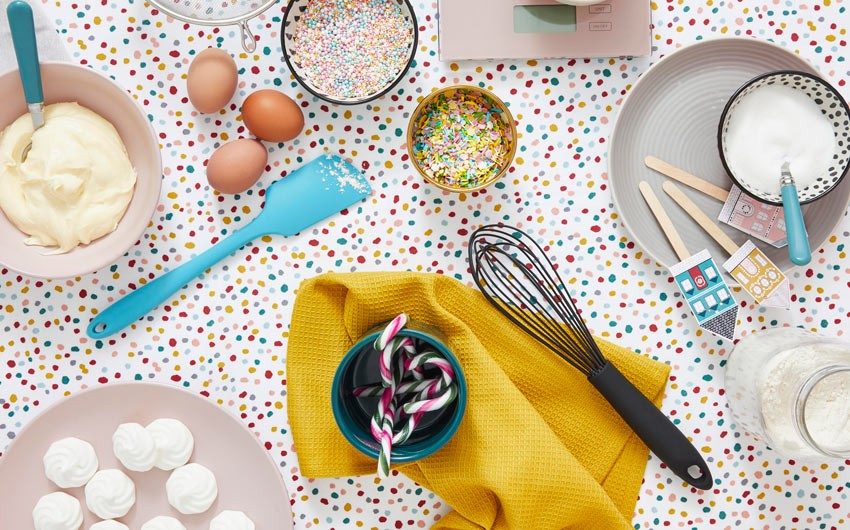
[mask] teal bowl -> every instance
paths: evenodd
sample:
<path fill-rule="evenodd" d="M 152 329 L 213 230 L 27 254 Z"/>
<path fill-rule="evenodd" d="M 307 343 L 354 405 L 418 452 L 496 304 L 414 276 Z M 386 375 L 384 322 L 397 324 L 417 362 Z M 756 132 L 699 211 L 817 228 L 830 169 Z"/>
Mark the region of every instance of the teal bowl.
<path fill-rule="evenodd" d="M 378 398 L 357 398 L 352 395 L 353 388 L 379 382 L 379 352 L 372 347 L 384 327 L 379 327 L 372 331 L 358 341 L 344 356 L 334 376 L 331 398 L 334 418 L 343 436 L 364 455 L 377 460 L 381 445 L 371 436 L 370 425 L 371 417 L 377 407 Z M 449 361 L 455 372 L 458 389 L 457 399 L 445 409 L 425 414 L 407 443 L 393 447 L 392 463 L 410 463 L 428 457 L 443 447 L 455 434 L 464 416 L 467 398 L 467 387 L 463 371 L 457 358 L 431 330 L 427 331 L 413 323 L 398 334 L 428 343 Z"/>

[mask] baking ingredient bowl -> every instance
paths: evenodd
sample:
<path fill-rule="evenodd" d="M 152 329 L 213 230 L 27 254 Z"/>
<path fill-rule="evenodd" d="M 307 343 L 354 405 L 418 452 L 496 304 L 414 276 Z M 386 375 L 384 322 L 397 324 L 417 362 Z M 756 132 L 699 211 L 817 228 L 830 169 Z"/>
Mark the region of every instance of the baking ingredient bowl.
<path fill-rule="evenodd" d="M 350 23 L 337 21 L 329 24 L 339 24 L 336 28 L 318 27 L 316 19 L 310 19 L 309 4 L 313 1 L 315 10 L 323 10 L 319 14 L 322 21 L 333 20 L 335 16 L 329 13 L 337 8 L 335 3 L 324 6 L 317 2 L 331 0 L 290 0 L 282 22 L 281 41 L 284 58 L 292 74 L 301 85 L 312 94 L 331 103 L 343 105 L 353 105 L 365 103 L 381 97 L 398 85 L 413 63 L 418 45 L 418 24 L 414 9 L 408 0 L 354 0 L 353 6 L 347 3 L 343 9 L 353 12 L 367 13 L 362 8 L 369 6 L 379 10 L 381 2 L 398 5 L 400 26 L 387 28 L 393 19 L 385 18 L 379 22 L 367 16 Z M 335 50 L 354 50 L 349 59 L 341 64 L 355 65 L 362 57 L 371 57 L 374 63 L 398 65 L 397 71 L 382 84 L 367 93 L 349 94 L 334 94 L 320 85 L 341 70 L 331 68 L 319 76 L 316 66 L 319 62 L 332 66 L 331 52 L 311 54 L 319 44 L 328 46 Z M 299 42 L 299 34 L 306 25 L 314 29 L 316 39 L 307 43 Z M 349 32 L 339 39 L 354 35 L 352 39 L 359 41 L 356 45 L 351 42 L 335 40 L 334 33 Z M 363 34 L 356 35 L 358 28 L 362 29 L 366 23 L 367 34 L 377 36 L 371 40 L 362 38 Z M 393 48 L 402 38 L 408 42 L 409 46 Z"/>
<path fill-rule="evenodd" d="M 372 346 L 384 328 L 376 328 L 353 345 L 343 358 L 335 374 L 332 387 L 331 402 L 336 423 L 344 437 L 359 451 L 369 457 L 378 459 L 381 445 L 371 436 L 370 421 L 377 407 L 378 398 L 358 398 L 351 395 L 355 387 L 374 383 L 379 377 L 379 352 Z M 464 416 L 467 397 L 467 386 L 460 363 L 451 351 L 436 337 L 439 333 L 421 326 L 409 323 L 407 328 L 402 329 L 398 334 L 428 343 L 452 365 L 458 390 L 457 399 L 444 409 L 426 413 L 406 444 L 392 446 L 392 463 L 408 463 L 420 460 L 438 451 L 454 436 Z"/>
<path fill-rule="evenodd" d="M 779 206 L 783 204 L 782 196 L 779 192 L 779 171 L 777 170 L 777 192 L 769 193 L 752 186 L 744 175 L 736 175 L 728 159 L 727 133 L 736 110 L 746 96 L 763 87 L 774 85 L 786 86 L 805 94 L 819 107 L 822 114 L 830 123 L 837 141 L 831 166 L 827 172 L 810 185 L 798 190 L 801 204 L 811 203 L 833 190 L 845 176 L 850 166 L 850 109 L 842 96 L 835 88 L 819 77 L 808 72 L 789 70 L 782 70 L 763 74 L 755 77 L 742 86 L 732 95 L 722 113 L 717 135 L 718 146 L 722 163 L 733 181 L 746 193 L 759 201 Z"/>
<path fill-rule="evenodd" d="M 471 192 L 480 190 L 500 180 L 509 170 L 517 151 L 517 131 L 514 119 L 507 105 L 491 91 L 479 87 L 467 85 L 454 85 L 433 92 L 422 100 L 413 112 L 407 130 L 407 148 L 412 164 L 426 181 L 444 190 L 452 192 Z M 459 162 L 460 157 L 466 155 L 466 149 L 458 149 L 456 153 L 438 153 L 439 147 L 429 139 L 438 137 L 451 140 L 443 143 L 456 146 L 468 141 L 479 161 L 480 167 L 487 167 L 485 176 L 466 182 L 456 169 L 469 166 Z M 448 133 L 435 130 L 440 128 L 451 129 L 447 126 L 450 121 L 457 122 L 461 116 L 466 122 L 463 130 Z M 467 136 L 490 135 L 490 146 L 482 147 L 487 141 L 475 145 Z M 441 175 L 437 175 L 430 165 L 440 164 Z M 495 147 L 499 151 L 494 157 L 484 152 Z M 485 103 L 488 108 L 484 113 L 477 102 Z M 494 127 L 489 130 L 481 130 L 491 123 Z M 496 162 L 495 170 L 489 166 Z"/>
<path fill-rule="evenodd" d="M 801 206 L 824 197 L 840 183 L 850 167 L 850 110 L 840 93 L 822 78 L 806 72 L 791 70 L 764 73 L 752 79 L 735 92 L 723 110 L 718 128 L 717 139 L 721 162 L 732 180 L 746 193 L 759 201 L 784 207 L 789 257 L 796 265 L 807 265 L 811 260 L 811 250 Z M 772 95 L 768 100 L 758 99 L 767 93 L 775 94 L 778 90 L 788 94 L 779 99 Z M 799 158 L 805 182 L 800 184 L 796 166 Z M 743 160 L 753 165 L 747 170 L 742 170 Z"/>
<path fill-rule="evenodd" d="M 162 177 L 160 151 L 156 135 L 144 111 L 125 90 L 107 77 L 87 67 L 64 63 L 41 63 L 41 71 L 46 105 L 62 102 L 75 102 L 90 109 L 112 123 L 121 137 L 137 176 L 133 197 L 125 213 L 114 231 L 87 245 L 82 245 L 64 254 L 49 255 L 50 248 L 25 245 L 26 235 L 20 231 L 0 212 L 0 264 L 28 276 L 50 279 L 74 277 L 89 273 L 113 263 L 135 244 L 148 225 L 159 200 Z M 0 108 L 0 132 L 27 111 L 18 70 L 12 70 L 0 75 L 0 94 L 4 103 Z"/>

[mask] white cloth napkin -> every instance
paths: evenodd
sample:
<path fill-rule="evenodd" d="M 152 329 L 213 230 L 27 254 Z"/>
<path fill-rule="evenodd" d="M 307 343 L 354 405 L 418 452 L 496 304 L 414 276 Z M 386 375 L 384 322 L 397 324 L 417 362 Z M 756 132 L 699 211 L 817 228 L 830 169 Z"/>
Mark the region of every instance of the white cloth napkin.
<path fill-rule="evenodd" d="M 57 32 L 53 23 L 45 14 L 38 2 L 30 2 L 33 9 L 36 28 L 40 61 L 70 61 L 71 57 L 61 38 Z M 6 12 L 6 7 L 11 0 L 0 0 L 0 50 L 0 73 L 12 69 L 16 69 L 17 65 Z"/>

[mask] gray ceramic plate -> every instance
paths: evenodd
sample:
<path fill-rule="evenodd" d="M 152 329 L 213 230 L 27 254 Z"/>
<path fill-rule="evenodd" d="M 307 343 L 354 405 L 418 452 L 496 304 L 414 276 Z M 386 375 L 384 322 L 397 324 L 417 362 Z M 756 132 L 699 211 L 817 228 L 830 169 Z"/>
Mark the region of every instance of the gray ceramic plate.
<path fill-rule="evenodd" d="M 791 52 L 771 43 L 750 38 L 724 38 L 704 41 L 679 50 L 665 57 L 649 69 L 634 86 L 622 106 L 610 140 L 609 157 L 609 177 L 615 205 L 625 225 L 639 245 L 658 262 L 668 267 L 679 261 L 638 190 L 638 183 L 644 179 L 651 184 L 692 254 L 707 247 L 719 264 L 730 257 L 660 189 L 665 177 L 643 165 L 645 156 L 653 155 L 727 189 L 732 185 L 721 163 L 717 148 L 717 129 L 722 111 L 729 98 L 744 83 L 757 75 L 773 70 L 788 69 L 817 73 L 811 64 Z M 850 195 L 850 178 L 822 199 L 804 209 L 812 249 L 820 247 L 845 213 Z M 681 188 L 713 219 L 720 213 L 722 203 L 680 184 Z M 777 249 L 752 239 L 784 272 L 792 268 L 786 249 Z M 739 245 L 749 236 L 717 221 Z"/>

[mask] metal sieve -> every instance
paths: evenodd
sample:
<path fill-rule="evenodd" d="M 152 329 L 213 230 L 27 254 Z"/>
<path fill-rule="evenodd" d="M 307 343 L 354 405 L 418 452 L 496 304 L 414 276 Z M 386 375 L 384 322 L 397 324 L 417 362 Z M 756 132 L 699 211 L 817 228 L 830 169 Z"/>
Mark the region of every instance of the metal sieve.
<path fill-rule="evenodd" d="M 150 4 L 164 13 L 174 18 L 193 24 L 208 26 L 238 25 L 240 29 L 243 48 L 250 53 L 256 50 L 256 41 L 247 23 L 250 19 L 254 18 L 276 4 L 278 0 L 147 0 Z"/>

